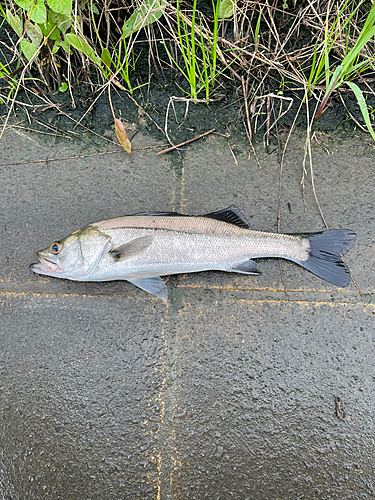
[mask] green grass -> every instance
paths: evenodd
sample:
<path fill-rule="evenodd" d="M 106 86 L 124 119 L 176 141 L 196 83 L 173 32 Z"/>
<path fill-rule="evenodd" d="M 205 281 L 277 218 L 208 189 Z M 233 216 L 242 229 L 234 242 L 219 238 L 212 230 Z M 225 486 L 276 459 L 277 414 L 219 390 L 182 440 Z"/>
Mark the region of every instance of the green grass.
<path fill-rule="evenodd" d="M 213 11 L 213 26 L 212 33 L 203 25 L 202 16 L 199 16 L 199 28 L 196 30 L 197 22 L 197 0 L 194 0 L 190 24 L 186 20 L 186 15 L 182 13 L 179 0 L 177 0 L 177 14 L 176 18 L 177 28 L 177 32 L 174 37 L 178 48 L 182 58 L 182 63 L 172 55 L 164 39 L 164 46 L 173 64 L 188 83 L 189 87 L 189 91 L 181 90 L 189 95 L 191 99 L 196 100 L 201 92 L 205 91 L 205 98 L 209 100 L 216 81 L 220 74 L 222 74 L 234 61 L 218 70 L 218 58 L 217 53 L 218 41 L 219 14 L 220 10 L 221 0 L 217 0 L 216 4 L 212 1 Z"/>
<path fill-rule="evenodd" d="M 375 59 L 375 55 L 372 55 L 368 58 L 364 57 L 363 51 L 367 44 L 375 34 L 375 4 L 371 7 L 363 27 L 355 41 L 350 48 L 350 22 L 356 12 L 363 3 L 363 0 L 352 10 L 351 14 L 341 28 L 335 38 L 347 27 L 346 40 L 346 52 L 344 57 L 340 64 L 334 68 L 329 64 L 329 57 L 333 42 L 332 40 L 333 32 L 339 17 L 339 15 L 329 33 L 326 24 L 326 35 L 324 51 L 316 68 L 315 77 L 308 80 L 314 80 L 310 83 L 311 87 L 321 76 L 324 65 L 324 70 L 326 86 L 326 91 L 316 114 L 317 119 L 324 111 L 325 107 L 333 92 L 345 84 L 349 86 L 354 93 L 360 108 L 367 127 L 371 135 L 375 140 L 375 135 L 372 129 L 365 101 L 359 86 L 350 81 L 374 66 Z M 313 69 L 315 68 L 316 54 L 315 49 L 313 65 Z M 347 5 L 349 0 L 344 3 L 343 9 Z"/>

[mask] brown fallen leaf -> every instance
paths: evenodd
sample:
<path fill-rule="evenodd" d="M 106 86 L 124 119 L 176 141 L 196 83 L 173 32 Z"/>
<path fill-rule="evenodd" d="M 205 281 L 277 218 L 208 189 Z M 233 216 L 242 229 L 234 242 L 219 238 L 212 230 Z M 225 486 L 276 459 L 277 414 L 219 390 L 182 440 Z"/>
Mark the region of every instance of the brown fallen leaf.
<path fill-rule="evenodd" d="M 131 152 L 131 143 L 128 137 L 123 124 L 120 119 L 114 118 L 115 122 L 115 128 L 117 137 L 120 143 L 127 153 L 130 154 Z"/>

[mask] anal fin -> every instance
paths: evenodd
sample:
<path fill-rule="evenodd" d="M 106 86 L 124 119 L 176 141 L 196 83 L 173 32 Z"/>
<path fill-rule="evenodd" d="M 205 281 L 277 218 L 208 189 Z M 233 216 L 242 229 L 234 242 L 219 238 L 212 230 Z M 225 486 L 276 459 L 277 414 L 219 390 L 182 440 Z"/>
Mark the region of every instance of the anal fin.
<path fill-rule="evenodd" d="M 245 274 L 260 275 L 262 274 L 257 268 L 255 261 L 251 260 L 249 260 L 245 262 L 229 269 L 226 270 L 229 272 L 235 272 Z"/>
<path fill-rule="evenodd" d="M 158 276 L 153 276 L 155 277 L 150 277 L 137 279 L 133 278 L 134 279 L 128 279 L 126 280 L 145 291 L 161 299 L 167 299 L 168 297 L 167 288 L 163 280 Z"/>

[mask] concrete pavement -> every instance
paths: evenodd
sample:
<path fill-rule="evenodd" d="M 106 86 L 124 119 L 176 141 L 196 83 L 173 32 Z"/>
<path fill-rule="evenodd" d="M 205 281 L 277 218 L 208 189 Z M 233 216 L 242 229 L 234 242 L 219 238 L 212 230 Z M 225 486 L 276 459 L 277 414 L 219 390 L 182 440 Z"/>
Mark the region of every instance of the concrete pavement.
<path fill-rule="evenodd" d="M 155 156 L 164 147 L 151 137 L 137 133 L 130 156 L 106 141 L 52 142 L 43 137 L 8 130 L 2 140 L 0 156 L 1 171 L 0 334 L 1 439 L 0 492 L 3 500 L 42 499 L 254 499 L 366 499 L 375 496 L 374 448 L 375 372 L 374 240 L 375 222 L 373 167 L 375 147 L 367 137 L 335 139 L 321 135 L 313 144 L 314 174 L 320 205 L 330 228 L 350 228 L 357 232 L 357 242 L 345 259 L 363 294 L 353 284 L 347 289 L 336 288 L 291 263 L 282 263 L 284 289 L 278 261 L 261 260 L 262 277 L 210 272 L 166 278 L 170 299 L 167 305 L 126 282 L 98 283 L 77 283 L 30 274 L 28 267 L 35 259 L 35 251 L 95 220 L 148 210 L 175 210 L 196 215 L 235 204 L 244 213 L 254 229 L 276 231 L 279 169 L 276 153 L 268 155 L 256 148 L 261 170 L 245 144 L 231 144 L 223 137 L 211 136 L 187 147 L 182 159 L 175 155 Z M 301 192 L 303 136 L 294 135 L 284 163 L 281 204 L 281 231 L 286 232 L 312 232 L 324 229 L 307 174 L 305 196 Z"/>

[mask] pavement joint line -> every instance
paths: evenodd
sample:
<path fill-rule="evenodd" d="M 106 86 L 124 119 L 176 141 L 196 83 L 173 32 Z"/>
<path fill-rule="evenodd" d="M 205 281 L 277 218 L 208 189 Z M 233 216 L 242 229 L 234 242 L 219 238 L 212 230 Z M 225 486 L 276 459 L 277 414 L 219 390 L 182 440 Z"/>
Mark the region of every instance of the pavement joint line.
<path fill-rule="evenodd" d="M 94 294 L 75 292 L 70 293 L 64 292 L 49 292 L 25 290 L 17 291 L 0 290 L 0 295 L 13 296 L 13 297 L 30 295 L 41 296 L 46 298 L 53 297 L 60 297 L 69 298 L 73 297 L 92 298 L 126 298 L 132 300 L 145 302 L 152 301 L 161 301 L 156 297 L 149 295 L 145 297 L 139 297 L 135 295 L 127 294 Z M 295 304 L 293 303 L 308 305 L 308 304 L 321 305 L 327 304 L 331 306 L 344 306 L 361 305 L 364 307 L 371 307 L 375 310 L 375 304 L 355 301 L 336 301 L 334 302 L 326 300 L 292 299 L 291 300 L 280 298 L 236 298 L 230 300 L 238 302 L 245 302 L 250 303 L 254 302 L 263 303 L 278 303 Z"/>
<path fill-rule="evenodd" d="M 175 288 L 187 289 L 218 290 L 238 292 L 264 292 L 281 293 L 285 294 L 285 292 L 290 293 L 310 293 L 331 294 L 335 292 L 331 290 L 307 288 L 303 289 L 299 288 L 295 289 L 291 289 L 264 287 L 259 287 L 253 288 L 249 287 L 243 288 L 230 285 L 225 286 L 217 285 L 213 285 L 207 286 L 203 284 L 173 284 L 172 286 Z M 29 280 L 20 283 L 9 279 L 0 279 L 0 283 L 7 285 L 46 285 L 50 283 L 50 280 L 46 279 L 45 280 L 41 279 L 38 282 Z M 375 294 L 375 289 L 361 294 L 364 296 L 370 296 Z M 357 292 L 349 291 L 345 292 L 348 297 L 357 295 Z M 99 295 L 109 295 L 104 293 Z"/>
<path fill-rule="evenodd" d="M 181 159 L 182 165 L 181 173 L 180 192 L 180 212 L 184 214 L 184 210 L 187 204 L 187 201 L 184 196 L 185 186 L 185 166 L 184 161 L 185 160 Z"/>
<path fill-rule="evenodd" d="M 215 285 L 211 285 L 208 287 L 192 284 L 182 285 L 176 284 L 178 285 L 173 285 L 177 288 L 194 288 L 205 289 L 207 288 L 212 289 L 216 289 L 232 291 L 250 291 L 261 292 L 296 293 L 334 293 L 330 290 L 320 289 L 295 289 L 273 288 L 243 288 L 235 287 L 230 285 L 226 286 Z M 367 295 L 375 292 L 370 292 L 362 294 Z M 349 295 L 357 292 L 349 292 L 348 295 Z"/>
<path fill-rule="evenodd" d="M 277 303 L 284 302 L 282 303 L 292 304 L 296 303 L 300 305 L 312 305 L 312 304 L 316 306 L 321 305 L 330 305 L 331 307 L 340 306 L 345 306 L 362 305 L 364 308 L 369 307 L 375 310 L 375 304 L 370 303 L 358 302 L 339 302 L 325 301 L 302 299 L 291 300 L 283 299 L 260 299 L 238 298 L 236 299 L 231 299 L 231 301 L 250 303 L 251 302 L 260 302 L 258 303 L 266 302 L 273 303 L 273 302 Z"/>
<path fill-rule="evenodd" d="M 155 403 L 160 403 L 160 417 L 157 429 L 155 435 L 164 434 L 165 424 L 164 420 L 165 418 L 166 408 L 165 406 L 166 400 L 165 396 L 168 391 L 167 376 L 167 369 L 168 371 L 166 360 L 168 356 L 168 342 L 167 338 L 169 317 L 169 305 L 167 302 L 165 309 L 164 320 L 161 329 L 161 337 L 163 344 L 163 349 L 162 364 L 159 372 L 162 378 L 161 386 L 158 394 L 155 400 Z M 155 447 L 153 453 L 157 458 L 157 477 L 156 481 L 157 489 L 157 496 L 156 500 L 161 500 L 161 492 L 164 469 L 164 464 L 165 458 L 161 450 Z"/>
<path fill-rule="evenodd" d="M 42 296 L 47 297 L 61 297 L 68 298 L 72 297 L 93 298 L 125 298 L 132 299 L 138 301 L 145 301 L 145 299 L 161 300 L 157 298 L 150 295 L 144 298 L 129 294 L 94 294 L 75 292 L 68 293 L 66 292 L 48 292 L 27 290 L 15 291 L 17 290 L 10 291 L 4 290 L 0 290 L 0 295 L 20 296 L 31 295 Z"/>

